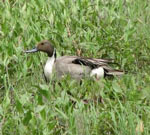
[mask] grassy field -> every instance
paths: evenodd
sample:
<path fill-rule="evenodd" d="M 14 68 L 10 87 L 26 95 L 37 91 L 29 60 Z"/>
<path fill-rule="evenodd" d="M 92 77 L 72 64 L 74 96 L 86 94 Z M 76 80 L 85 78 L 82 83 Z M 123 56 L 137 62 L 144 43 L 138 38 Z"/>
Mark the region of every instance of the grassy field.
<path fill-rule="evenodd" d="M 55 0 L 48 0 L 44 1 L 40 0 L 5 0 L 0 2 L 0 134 L 11 135 L 76 135 L 150 135 L 150 0 Z M 84 80 L 81 85 L 67 77 L 62 81 L 61 86 L 56 80 L 54 88 L 52 83 L 46 84 L 42 76 L 43 70 L 43 66 L 46 60 L 46 55 L 42 53 L 30 54 L 24 54 L 23 51 L 34 47 L 36 43 L 44 39 L 48 39 L 52 41 L 57 49 L 58 56 L 63 55 L 80 55 L 85 57 L 106 58 L 113 58 L 120 65 L 116 65 L 115 68 L 122 69 L 129 72 L 121 78 L 107 79 L 102 79 L 97 82 L 87 79 Z M 69 96 L 68 92 L 72 93 Z"/>

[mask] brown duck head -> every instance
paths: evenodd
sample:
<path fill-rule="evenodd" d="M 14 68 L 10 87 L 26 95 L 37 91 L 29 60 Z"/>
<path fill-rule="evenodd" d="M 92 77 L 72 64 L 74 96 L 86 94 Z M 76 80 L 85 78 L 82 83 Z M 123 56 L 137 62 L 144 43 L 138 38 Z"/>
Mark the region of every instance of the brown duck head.
<path fill-rule="evenodd" d="M 55 51 L 55 48 L 53 46 L 50 42 L 51 41 L 45 40 L 44 40 L 40 42 L 36 45 L 36 47 L 30 50 L 25 51 L 25 53 L 31 53 L 41 51 L 47 53 L 49 57 L 53 57 L 52 56 Z M 56 55 L 56 54 L 55 53 L 55 55 Z"/>

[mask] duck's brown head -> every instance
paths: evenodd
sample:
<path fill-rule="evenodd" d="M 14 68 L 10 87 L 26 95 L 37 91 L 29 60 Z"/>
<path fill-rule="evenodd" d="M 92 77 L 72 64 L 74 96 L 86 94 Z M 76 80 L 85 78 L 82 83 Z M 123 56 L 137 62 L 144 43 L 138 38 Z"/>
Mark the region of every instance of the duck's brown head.
<path fill-rule="evenodd" d="M 47 40 L 42 40 L 44 41 L 39 42 L 36 47 L 30 50 L 25 51 L 25 53 L 31 53 L 41 51 L 47 53 L 49 57 L 53 57 L 52 56 L 55 52 L 55 50 L 52 44 Z"/>

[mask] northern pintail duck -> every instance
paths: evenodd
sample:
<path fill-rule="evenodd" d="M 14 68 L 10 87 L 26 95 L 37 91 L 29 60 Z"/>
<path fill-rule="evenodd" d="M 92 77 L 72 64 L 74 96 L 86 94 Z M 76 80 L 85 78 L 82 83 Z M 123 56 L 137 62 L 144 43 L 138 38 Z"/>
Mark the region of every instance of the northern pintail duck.
<path fill-rule="evenodd" d="M 39 42 L 35 48 L 24 52 L 29 53 L 41 51 L 47 53 L 48 57 L 48 59 L 44 68 L 44 74 L 47 81 L 51 80 L 52 74 L 55 70 L 56 76 L 56 77 L 61 78 L 65 75 L 68 74 L 73 78 L 79 80 L 85 77 L 86 76 L 91 77 L 95 76 L 97 80 L 98 79 L 108 76 L 120 76 L 124 74 L 125 73 L 121 70 L 114 69 L 109 66 L 109 64 L 111 64 L 114 62 L 111 60 L 106 59 L 90 58 L 85 58 L 77 56 L 62 56 L 58 58 L 56 56 L 56 50 L 52 44 L 48 40 L 44 40 L 44 41 Z"/>

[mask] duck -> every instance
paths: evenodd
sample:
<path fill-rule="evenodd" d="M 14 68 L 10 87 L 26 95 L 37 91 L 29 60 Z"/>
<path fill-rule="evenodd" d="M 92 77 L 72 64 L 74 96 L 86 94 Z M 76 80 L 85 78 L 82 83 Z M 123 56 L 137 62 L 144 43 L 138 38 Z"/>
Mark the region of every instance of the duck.
<path fill-rule="evenodd" d="M 48 82 L 52 79 L 53 75 L 53 73 L 55 73 L 57 78 L 60 79 L 64 77 L 66 75 L 70 75 L 71 78 L 76 80 L 80 80 L 84 78 L 96 78 L 96 80 L 109 76 L 121 76 L 125 73 L 123 72 L 125 71 L 112 68 L 112 67 L 109 65 L 114 63 L 112 59 L 91 58 L 86 58 L 78 56 L 63 56 L 57 57 L 56 52 L 56 48 L 54 48 L 54 45 L 48 40 L 44 40 L 38 43 L 37 43 L 36 47 L 30 50 L 27 50 L 23 52 L 28 53 L 42 52 L 46 53 L 48 58 L 46 63 L 44 67 L 44 75 L 46 82 Z"/>

